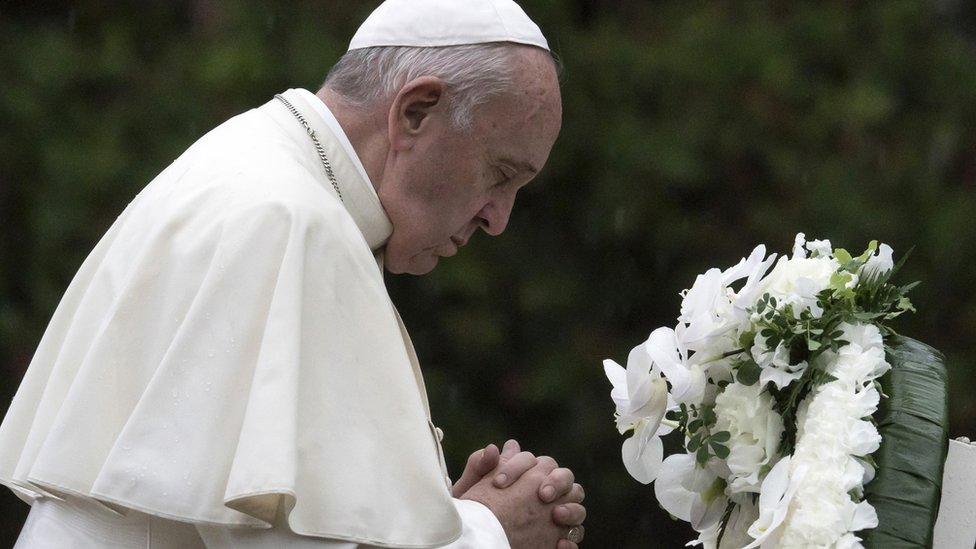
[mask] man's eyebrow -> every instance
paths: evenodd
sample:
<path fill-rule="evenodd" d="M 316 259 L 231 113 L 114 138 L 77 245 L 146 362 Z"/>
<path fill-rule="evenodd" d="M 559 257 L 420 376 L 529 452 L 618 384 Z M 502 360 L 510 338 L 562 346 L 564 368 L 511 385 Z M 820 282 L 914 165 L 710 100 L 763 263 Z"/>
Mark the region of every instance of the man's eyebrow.
<path fill-rule="evenodd" d="M 529 173 L 534 174 L 538 173 L 538 169 L 528 162 L 516 160 L 508 157 L 501 157 L 498 161 L 507 164 L 519 170 L 520 171 L 524 171 Z"/>

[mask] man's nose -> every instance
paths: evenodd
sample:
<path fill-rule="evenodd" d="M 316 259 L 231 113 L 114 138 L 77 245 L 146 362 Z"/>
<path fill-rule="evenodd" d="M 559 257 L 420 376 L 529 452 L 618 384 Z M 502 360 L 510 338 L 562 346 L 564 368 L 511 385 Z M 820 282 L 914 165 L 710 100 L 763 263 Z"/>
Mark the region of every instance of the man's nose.
<path fill-rule="evenodd" d="M 493 200 L 486 205 L 479 213 L 479 218 L 483 230 L 488 234 L 492 236 L 497 236 L 503 233 L 506 228 L 509 221 L 514 202 L 514 193 L 513 195 Z"/>

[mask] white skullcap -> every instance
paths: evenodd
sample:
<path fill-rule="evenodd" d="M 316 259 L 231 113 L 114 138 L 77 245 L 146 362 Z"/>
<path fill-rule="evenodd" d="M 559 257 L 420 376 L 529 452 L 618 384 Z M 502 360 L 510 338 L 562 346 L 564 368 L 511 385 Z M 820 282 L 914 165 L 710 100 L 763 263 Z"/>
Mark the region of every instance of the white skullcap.
<path fill-rule="evenodd" d="M 540 47 L 549 51 L 548 43 L 540 29 L 513 0 L 385 0 L 364 22 L 351 40 L 349 50 L 378 46 L 398 46 L 431 47 L 486 43 L 491 42 L 512 42 Z"/>

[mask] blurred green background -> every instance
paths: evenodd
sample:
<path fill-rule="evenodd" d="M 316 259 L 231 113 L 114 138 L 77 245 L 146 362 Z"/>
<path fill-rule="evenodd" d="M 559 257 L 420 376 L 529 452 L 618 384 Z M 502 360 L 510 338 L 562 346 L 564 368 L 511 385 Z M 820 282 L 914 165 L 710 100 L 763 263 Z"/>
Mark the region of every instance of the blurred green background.
<path fill-rule="evenodd" d="M 623 469 L 602 358 L 622 360 L 655 327 L 674 324 L 681 290 L 709 266 L 729 266 L 759 242 L 787 252 L 797 231 L 857 250 L 876 237 L 900 251 L 918 247 L 899 279 L 925 281 L 913 294 L 920 312 L 896 326 L 946 352 L 951 369 L 953 435 L 976 435 L 976 342 L 976 5 L 969 1 L 715 2 L 596 0 L 524 0 L 524 7 L 540 24 L 564 62 L 564 128 L 544 173 L 521 194 L 508 231 L 502 238 L 476 237 L 468 248 L 424 278 L 395 277 L 388 281 L 424 363 L 435 419 L 446 431 L 445 448 L 455 475 L 471 450 L 515 436 L 529 450 L 552 455 L 575 471 L 588 490 L 588 547 L 679 547 L 692 533 L 657 509 L 652 489 L 635 483 Z M 378 2 L 96 1 L 0 3 L 0 406 L 5 409 L 67 284 L 92 247 L 136 192 L 208 129 L 290 87 L 316 89 L 358 25 Z M 0 546 L 12 546 L 28 508 L 5 490 L 0 495 Z"/>

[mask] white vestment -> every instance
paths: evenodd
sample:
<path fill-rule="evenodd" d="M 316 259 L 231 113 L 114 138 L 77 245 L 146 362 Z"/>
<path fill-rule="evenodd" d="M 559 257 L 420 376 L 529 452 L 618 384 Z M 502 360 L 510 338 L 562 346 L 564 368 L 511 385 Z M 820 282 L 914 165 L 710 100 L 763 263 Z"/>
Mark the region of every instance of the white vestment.
<path fill-rule="evenodd" d="M 382 271 L 382 248 L 393 229 L 355 153 L 332 114 L 310 93 L 291 89 L 284 94 L 313 129 L 331 163 L 343 197 L 336 195 L 309 135 L 284 104 L 276 100 L 231 119 L 204 136 L 138 194 L 85 260 L 59 304 L 0 429 L 0 482 L 36 506 L 27 525 L 76 523 L 83 530 L 147 538 L 130 546 L 149 547 L 152 533 L 170 530 L 178 545 L 157 539 L 157 547 L 183 547 L 193 527 L 209 546 L 284 545 L 422 547 L 507 547 L 503 530 L 488 510 L 479 504 L 452 500 L 438 430 L 431 421 L 421 373 L 410 340 L 385 290 Z"/>

